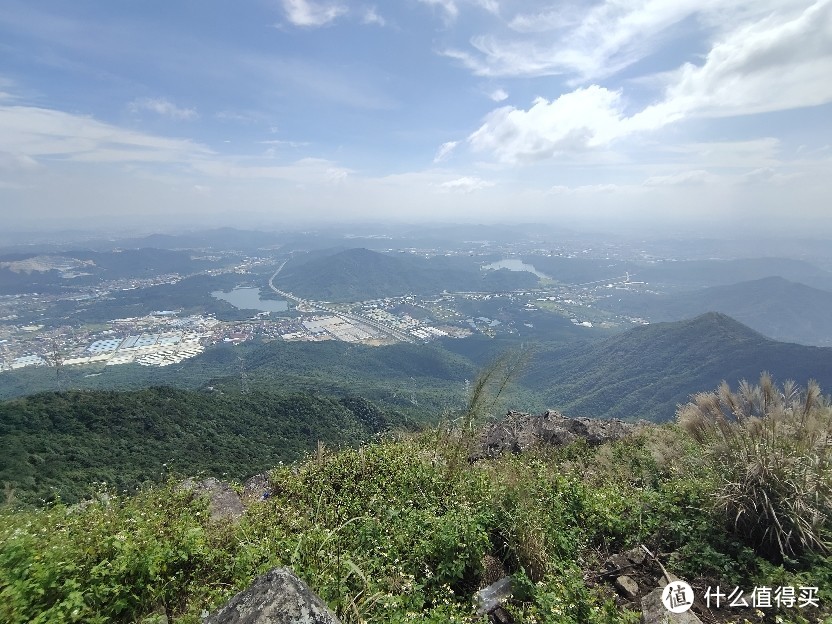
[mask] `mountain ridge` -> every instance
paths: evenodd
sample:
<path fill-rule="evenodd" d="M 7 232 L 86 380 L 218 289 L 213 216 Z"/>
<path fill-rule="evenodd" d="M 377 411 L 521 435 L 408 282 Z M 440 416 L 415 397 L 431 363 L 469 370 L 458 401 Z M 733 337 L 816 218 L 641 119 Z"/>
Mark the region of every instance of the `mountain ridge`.
<path fill-rule="evenodd" d="M 641 417 L 656 421 L 665 421 L 674 417 L 674 406 L 685 402 L 691 394 L 714 387 L 723 380 L 733 384 L 742 379 L 755 380 L 766 369 L 779 381 L 789 378 L 804 384 L 812 377 L 824 388 L 832 388 L 832 348 L 807 346 L 775 341 L 722 313 L 710 312 L 689 320 L 645 325 L 581 347 L 549 348 L 535 358 L 537 368 L 524 376 L 523 383 L 540 387 L 546 402 L 568 413 L 595 417 L 631 419 Z M 562 380 L 547 384 L 546 379 Z"/>
<path fill-rule="evenodd" d="M 654 322 L 682 320 L 707 311 L 716 311 L 724 313 L 776 340 L 819 346 L 832 346 L 832 315 L 827 312 L 832 306 L 832 292 L 778 276 L 768 277 L 722 286 L 717 286 L 691 291 L 660 295 L 622 293 L 617 301 L 610 306 L 620 312 L 644 317 Z"/>

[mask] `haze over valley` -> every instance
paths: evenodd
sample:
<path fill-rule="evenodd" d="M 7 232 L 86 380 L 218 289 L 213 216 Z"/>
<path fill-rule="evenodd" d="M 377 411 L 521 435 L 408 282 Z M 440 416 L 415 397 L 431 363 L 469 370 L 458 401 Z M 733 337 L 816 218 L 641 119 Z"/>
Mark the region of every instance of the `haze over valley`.
<path fill-rule="evenodd" d="M 87 237 L 83 243 L 39 243 L 27 251 L 23 245 L 0 258 L 0 391 L 6 398 L 43 390 L 140 387 L 162 383 L 194 388 L 220 383 L 239 389 L 269 382 L 309 390 L 319 383 L 346 393 L 360 377 L 367 396 L 428 420 L 464 400 L 466 380 L 502 350 L 529 350 L 528 370 L 515 391 L 530 408 L 568 407 L 583 415 L 668 420 L 689 394 L 722 381 L 753 378 L 763 370 L 804 383 L 812 377 L 832 387 L 830 316 L 824 312 L 832 298 L 832 263 L 823 245 L 803 245 L 800 257 L 743 257 L 744 248 L 727 241 L 719 254 L 711 240 L 634 240 L 623 237 L 605 238 L 540 226 L 474 227 L 478 239 L 455 239 L 465 228 L 439 235 L 432 227 L 375 227 L 364 230 L 299 232 L 219 230 L 119 241 Z M 616 386 L 615 401 L 594 398 L 607 386 Z"/>

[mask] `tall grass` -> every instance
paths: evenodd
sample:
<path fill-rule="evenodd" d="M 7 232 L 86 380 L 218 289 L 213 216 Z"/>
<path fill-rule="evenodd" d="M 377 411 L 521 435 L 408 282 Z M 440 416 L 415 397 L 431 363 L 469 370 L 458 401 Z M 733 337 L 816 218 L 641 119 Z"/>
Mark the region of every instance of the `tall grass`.
<path fill-rule="evenodd" d="M 757 386 L 742 380 L 735 392 L 724 381 L 716 391 L 696 394 L 690 403 L 679 407 L 677 414 L 680 423 L 702 448 L 704 459 L 721 475 L 722 483 L 714 502 L 738 532 L 763 554 L 774 559 L 781 559 L 809 552 L 830 553 L 832 529 L 832 407 L 814 380 L 803 389 L 790 380 L 778 387 L 768 373 L 763 373 Z"/>

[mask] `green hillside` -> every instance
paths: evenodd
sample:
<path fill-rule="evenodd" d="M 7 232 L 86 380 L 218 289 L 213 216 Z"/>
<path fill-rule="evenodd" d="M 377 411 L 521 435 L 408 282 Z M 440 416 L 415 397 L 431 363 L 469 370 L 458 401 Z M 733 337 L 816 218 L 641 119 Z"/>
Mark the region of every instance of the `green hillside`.
<path fill-rule="evenodd" d="M 202 260 L 194 260 L 188 252 L 160 249 L 143 248 L 118 251 L 79 251 L 61 252 L 50 255 L 87 262 L 73 279 L 68 282 L 58 270 L 26 272 L 16 272 L 4 267 L 0 267 L 0 294 L 39 293 L 57 293 L 65 291 L 67 287 L 94 284 L 99 280 L 112 280 L 124 278 L 140 279 L 162 274 L 174 273 L 187 274 L 210 268 L 218 268 L 215 263 Z M 30 258 L 36 254 L 17 253 L 0 256 L 0 261 L 18 261 Z"/>
<path fill-rule="evenodd" d="M 392 255 L 359 248 L 330 254 L 314 253 L 312 259 L 300 258 L 289 261 L 275 281 L 277 287 L 305 298 L 335 302 L 368 300 L 412 294 L 423 295 L 440 293 L 444 291 L 502 291 L 537 287 L 538 278 L 530 273 L 504 270 L 482 272 L 476 263 L 467 258 L 450 258 L 440 257 L 428 259 L 402 254 Z"/>
<path fill-rule="evenodd" d="M 813 377 L 824 387 L 832 387 L 832 349 L 777 342 L 767 338 L 722 313 L 708 313 L 691 320 L 637 327 L 602 341 L 580 346 L 540 347 L 521 383 L 543 394 L 547 404 L 562 409 L 569 414 L 597 417 L 642 418 L 660 422 L 672 418 L 676 405 L 685 402 L 692 393 L 715 385 L 724 379 L 733 384 L 742 379 L 755 380 L 764 369 L 781 381 L 791 379 L 804 384 Z"/>
<path fill-rule="evenodd" d="M 70 502 L 88 493 L 92 482 L 105 482 L 118 491 L 131 490 L 147 480 L 158 480 L 163 470 L 200 472 L 240 479 L 270 466 L 300 458 L 320 441 L 337 446 L 358 444 L 386 427 L 388 422 L 396 423 L 399 415 L 381 411 L 369 401 L 354 397 L 331 398 L 305 394 L 283 394 L 261 389 L 247 394 L 213 391 L 188 391 L 162 387 L 130 392 L 109 391 L 46 393 L 0 403 L 0 481 L 15 492 L 17 498 L 24 501 L 51 500 L 58 496 Z"/>
<path fill-rule="evenodd" d="M 721 313 L 710 313 L 690 320 L 637 327 L 602 340 L 575 339 L 574 327 L 540 326 L 514 337 L 449 339 L 426 345 L 396 344 L 376 348 L 333 341 L 318 343 L 293 343 L 281 342 L 215 347 L 175 368 L 159 369 L 136 366 L 108 367 L 100 376 L 86 377 L 87 369 L 64 369 L 60 382 L 62 389 L 133 389 L 161 384 L 195 389 L 209 384 L 236 393 L 241 387 L 240 365 L 243 361 L 248 385 L 272 392 L 324 393 L 333 395 L 358 394 L 389 410 L 404 414 L 415 423 L 429 422 L 444 411 L 461 407 L 467 382 L 475 378 L 478 370 L 506 350 L 527 350 L 531 353 L 523 376 L 507 390 L 501 407 L 537 410 L 552 407 L 573 415 L 664 421 L 671 417 L 677 405 L 702 387 L 711 387 L 724 379 L 732 383 L 742 378 L 753 379 L 766 369 L 781 381 L 791 378 L 801 383 L 815 377 L 824 387 L 832 387 L 832 349 L 773 341 Z M 8 398 L 57 388 L 54 370 L 43 368 L 5 372 L 0 378 L 0 395 Z"/>
<path fill-rule="evenodd" d="M 815 288 L 778 277 L 767 277 L 762 279 L 662 296 L 628 293 L 617 293 L 609 298 L 607 306 L 614 310 L 644 317 L 652 321 L 677 321 L 711 311 L 724 313 L 775 340 L 819 346 L 832 346 L 832 292 Z"/>
<path fill-rule="evenodd" d="M 694 610 L 708 622 L 735 622 L 736 609 L 706 610 L 702 596 L 708 587 L 817 587 L 818 608 L 791 608 L 774 604 L 760 613 L 743 609 L 743 622 L 813 624 L 832 616 L 832 558 L 812 548 L 801 548 L 784 561 L 735 526 L 717 502 L 725 491 L 725 468 L 713 462 L 713 442 L 696 442 L 679 427 L 654 427 L 628 439 L 592 448 L 581 441 L 559 449 L 541 449 L 470 465 L 464 456 L 471 440 L 460 430 L 384 440 L 335 453 L 323 451 L 308 459 L 270 471 L 269 499 L 250 502 L 238 521 L 212 521 L 208 501 L 180 488 L 180 476 L 128 495 L 105 489 L 82 508 L 57 504 L 38 509 L 0 509 L 0 620 L 10 624 L 91 622 L 196 624 L 261 574 L 277 566 L 289 567 L 333 609 L 344 624 L 484 624 L 472 608 L 472 594 L 505 573 L 513 575 L 513 598 L 505 606 L 515 624 L 636 624 L 640 602 L 616 598 L 612 577 L 603 573 L 609 556 L 646 546 L 669 572 L 691 582 L 697 597 Z M 648 558 L 626 572 L 638 579 L 640 594 L 654 589 L 662 569 Z M 831 538 L 828 515 L 815 529 L 822 541 Z M 740 458 L 729 465 L 746 472 L 747 464 Z M 828 460 L 818 475 L 828 483 Z M 829 421 L 829 408 L 817 414 Z"/>

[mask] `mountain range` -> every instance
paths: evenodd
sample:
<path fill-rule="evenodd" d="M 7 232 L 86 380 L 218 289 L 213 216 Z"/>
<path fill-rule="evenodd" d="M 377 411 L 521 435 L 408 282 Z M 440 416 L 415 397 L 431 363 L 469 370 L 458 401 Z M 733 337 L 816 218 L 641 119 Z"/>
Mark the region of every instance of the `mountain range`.
<path fill-rule="evenodd" d="M 773 276 L 724 286 L 716 286 L 699 290 L 662 295 L 635 293 L 618 291 L 608 299 L 607 306 L 619 312 L 641 316 L 652 321 L 675 321 L 693 317 L 708 311 L 722 312 L 773 339 L 817 346 L 832 346 L 832 292 L 790 281 L 780 277 Z"/>
<path fill-rule="evenodd" d="M 506 270 L 482 271 L 477 263 L 466 257 L 452 257 L 438 256 L 429 259 L 410 254 L 386 254 L 362 248 L 353 248 L 330 254 L 319 252 L 294 258 L 288 262 L 275 281 L 279 288 L 304 298 L 337 302 L 342 301 L 359 301 L 412 294 L 419 295 L 437 294 L 446 291 L 478 291 L 491 292 L 535 288 L 539 279 L 531 272 Z"/>
<path fill-rule="evenodd" d="M 803 385 L 810 379 L 816 379 L 824 390 L 832 389 L 832 348 L 812 347 L 772 340 L 721 313 L 710 312 L 689 320 L 640 326 L 592 344 L 541 347 L 521 383 L 542 393 L 547 404 L 562 409 L 566 414 L 629 419 L 644 418 L 655 421 L 673 419 L 676 405 L 686 402 L 692 393 L 712 390 L 723 380 L 734 386 L 741 380 L 756 381 L 762 371 L 769 371 L 777 381 L 792 379 Z"/>

